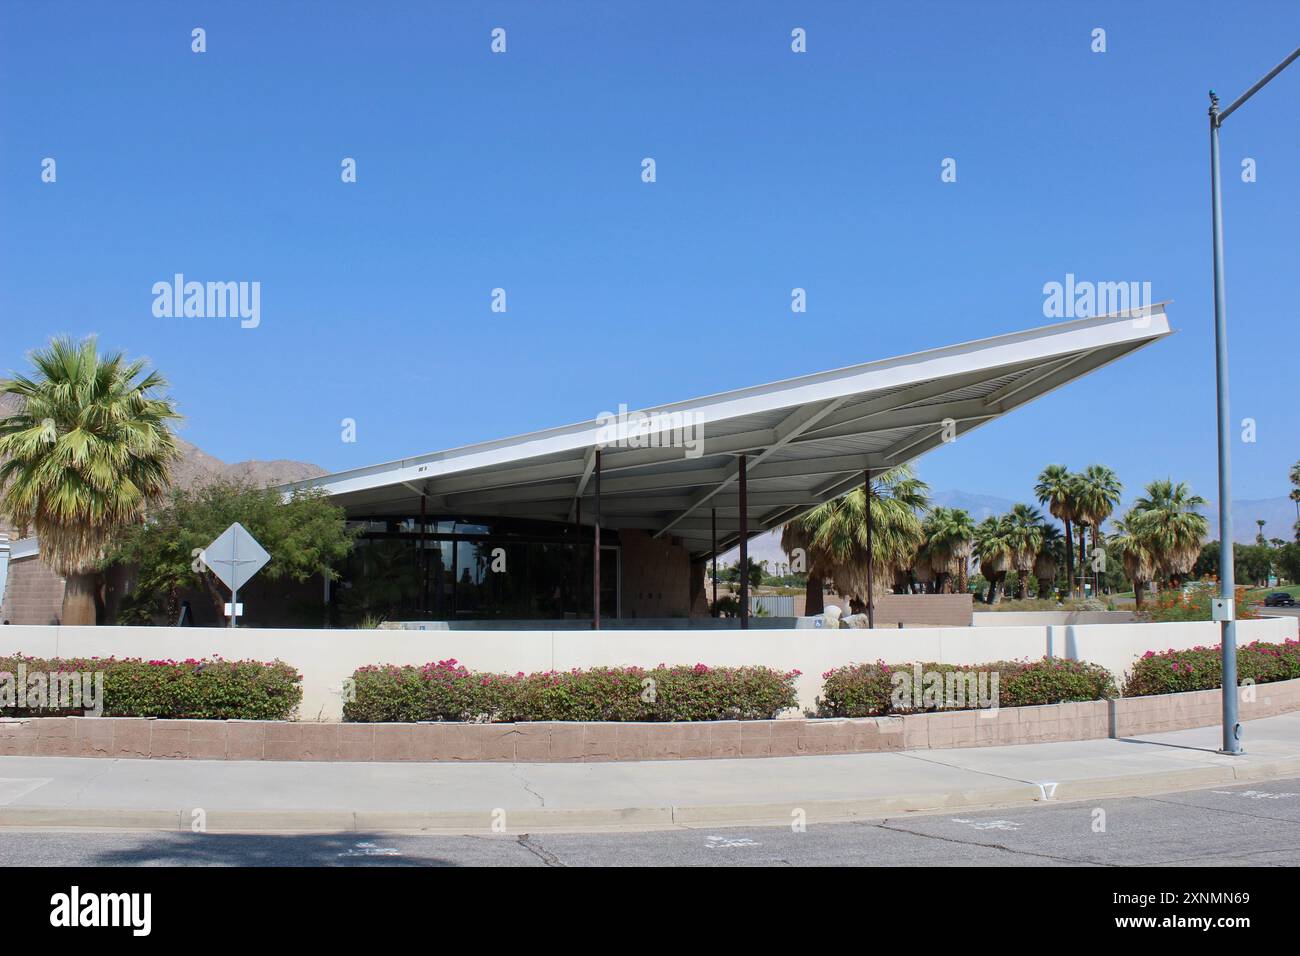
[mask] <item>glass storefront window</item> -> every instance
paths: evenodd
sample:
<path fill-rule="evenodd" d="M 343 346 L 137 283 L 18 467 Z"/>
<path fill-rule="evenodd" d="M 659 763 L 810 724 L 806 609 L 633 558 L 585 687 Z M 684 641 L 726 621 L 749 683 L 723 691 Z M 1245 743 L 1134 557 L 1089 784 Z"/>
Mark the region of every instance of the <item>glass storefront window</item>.
<path fill-rule="evenodd" d="M 396 518 L 353 521 L 352 526 L 360 532 L 337 586 L 332 589 L 332 611 L 338 623 L 346 625 L 369 620 L 591 619 L 592 549 L 591 528 L 584 528 L 580 542 L 574 526 L 502 519 L 451 519 L 429 516 L 421 526 L 419 518 Z M 602 531 L 601 597 L 602 617 L 617 618 L 619 589 L 617 532 Z"/>

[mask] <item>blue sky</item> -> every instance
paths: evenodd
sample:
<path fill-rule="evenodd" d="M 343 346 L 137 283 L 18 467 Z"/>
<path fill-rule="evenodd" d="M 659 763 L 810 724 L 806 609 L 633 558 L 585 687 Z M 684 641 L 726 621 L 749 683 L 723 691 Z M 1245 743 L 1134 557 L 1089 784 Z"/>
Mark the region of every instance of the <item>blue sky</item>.
<path fill-rule="evenodd" d="M 1215 474 L 1206 93 L 1213 86 L 1229 101 L 1300 42 L 1300 5 L 1259 1 L 1237 8 L 1199 2 L 643 3 L 76 3 L 5 0 L 0 8 L 0 372 L 16 368 L 53 333 L 99 334 L 102 344 L 147 356 L 167 375 L 186 419 L 183 436 L 223 459 L 295 457 L 337 470 L 594 417 L 623 403 L 636 408 L 1043 324 L 1043 284 L 1071 274 L 1094 281 L 1151 281 L 1155 299 L 1170 299 L 1175 336 L 923 459 L 920 474 L 934 486 L 1024 499 L 1044 463 L 1111 464 L 1130 488 L 1171 473 L 1213 499 Z M 1295 459 L 1297 222 L 1300 218 L 1300 65 L 1233 116 L 1223 131 L 1233 418 L 1254 417 L 1259 440 L 1233 446 L 1236 495 L 1279 496 Z M 189 279 L 261 282 L 261 326 L 243 330 L 235 319 L 154 317 L 152 286 L 180 271 Z M 807 289 L 808 313 L 790 312 L 791 288 Z M 507 29 L 507 53 L 489 52 L 492 28 Z M 792 28 L 806 28 L 808 53 L 790 52 Z M 356 158 L 358 182 L 340 182 L 342 158 Z M 506 289 L 508 313 L 490 312 L 490 291 Z M 957 159 L 957 183 L 939 181 L 944 157 Z M 41 182 L 42 158 L 57 159 L 57 183 Z M 1258 182 L 1241 182 L 1242 158 L 1257 160 Z M 192 28 L 207 30 L 207 53 L 191 52 Z M 657 183 L 641 182 L 641 160 L 656 159 Z M 357 420 L 357 442 L 341 441 L 341 419 Z M 1090 51 L 1093 28 L 1106 29 L 1106 53 Z"/>

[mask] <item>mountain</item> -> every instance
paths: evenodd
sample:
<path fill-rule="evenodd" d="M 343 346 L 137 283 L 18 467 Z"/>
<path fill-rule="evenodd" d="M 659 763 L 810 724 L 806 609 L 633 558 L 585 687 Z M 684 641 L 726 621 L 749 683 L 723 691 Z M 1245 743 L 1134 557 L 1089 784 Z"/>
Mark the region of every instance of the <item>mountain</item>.
<path fill-rule="evenodd" d="M 327 474 L 326 470 L 315 464 L 290 460 L 247 460 L 228 464 L 205 452 L 192 443 L 178 437 L 177 444 L 181 457 L 173 466 L 173 480 L 175 485 L 182 488 L 192 488 L 218 479 L 239 480 L 258 486 L 276 485 Z M 3 394 L 0 398 L 0 418 L 13 414 L 18 406 L 18 399 Z"/>

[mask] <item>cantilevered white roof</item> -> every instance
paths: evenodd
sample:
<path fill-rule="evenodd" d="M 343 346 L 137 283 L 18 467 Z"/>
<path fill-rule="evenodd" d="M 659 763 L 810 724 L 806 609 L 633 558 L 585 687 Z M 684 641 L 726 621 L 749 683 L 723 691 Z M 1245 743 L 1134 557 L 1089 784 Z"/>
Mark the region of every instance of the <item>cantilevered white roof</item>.
<path fill-rule="evenodd" d="M 720 552 L 737 543 L 739 530 L 738 455 L 747 455 L 747 505 L 750 534 L 770 529 L 861 484 L 865 469 L 875 473 L 908 461 L 1171 333 L 1163 303 L 1135 312 L 1067 322 L 642 410 L 663 447 L 652 447 L 635 411 L 624 426 L 596 420 L 342 472 L 285 486 L 285 490 L 312 487 L 324 488 L 353 518 L 418 516 L 423 493 L 429 516 L 513 517 L 572 522 L 580 497 L 582 522 L 590 525 L 595 510 L 593 472 L 597 447 L 602 449 L 601 511 L 603 527 L 643 529 L 680 539 L 696 555 L 711 550 L 711 510 L 716 508 Z M 685 423 L 691 428 L 674 436 L 664 430 Z"/>

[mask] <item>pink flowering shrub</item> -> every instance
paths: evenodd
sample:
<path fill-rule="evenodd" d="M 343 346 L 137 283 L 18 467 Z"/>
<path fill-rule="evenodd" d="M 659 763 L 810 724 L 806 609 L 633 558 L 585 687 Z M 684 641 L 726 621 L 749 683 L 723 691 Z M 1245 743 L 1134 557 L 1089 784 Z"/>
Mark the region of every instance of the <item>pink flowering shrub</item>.
<path fill-rule="evenodd" d="M 985 675 L 983 685 L 987 699 L 991 697 L 993 673 L 997 673 L 997 707 L 1015 707 L 1101 699 L 1117 695 L 1113 680 L 1107 668 L 1085 662 L 1046 657 L 1038 661 L 1003 661 L 980 664 L 907 663 L 891 665 L 881 661 L 871 664 L 854 664 L 824 672 L 823 692 L 818 699 L 818 715 L 824 717 L 861 717 L 903 714 L 937 710 L 966 710 L 986 706 L 975 693 L 969 693 L 964 685 L 961 699 L 956 697 L 946 675 Z M 924 674 L 941 674 L 945 682 L 941 693 L 926 698 Z M 910 692 L 902 697 L 905 706 L 898 706 L 896 691 L 901 685 Z M 923 676 L 921 688 L 914 688 L 917 665 Z"/>
<path fill-rule="evenodd" d="M 1135 663 L 1124 685 L 1124 696 L 1142 696 L 1219 688 L 1222 684 L 1222 659 L 1220 646 L 1200 646 L 1187 650 L 1168 650 L 1161 652 L 1148 652 Z M 1237 647 L 1238 681 L 1250 680 L 1261 683 L 1300 678 L 1300 641 L 1286 641 L 1280 644 L 1255 642 Z"/>
<path fill-rule="evenodd" d="M 471 672 L 453 659 L 419 666 L 382 665 L 359 668 L 353 676 L 354 698 L 344 705 L 344 720 L 359 722 L 473 721 L 480 722 L 572 721 L 689 721 L 773 718 L 783 710 L 798 705 L 794 684 L 798 671 L 784 673 L 763 667 L 658 666 L 652 669 L 599 667 L 575 671 L 504 674 Z"/>
<path fill-rule="evenodd" d="M 220 659 L 157 660 L 102 658 L 43 659 L 19 655 L 0 657 L 0 683 L 11 682 L 18 707 L 0 709 L 0 716 L 54 716 L 83 714 L 85 708 L 59 709 L 48 696 L 46 707 L 21 706 L 31 702 L 32 675 L 47 675 L 61 673 L 103 673 L 103 716 L 152 717 L 178 719 L 229 719 L 290 720 L 302 699 L 301 676 L 293 667 L 279 660 L 268 663 L 250 660 L 232 661 Z M 18 676 L 27 675 L 28 693 L 23 695 Z"/>

